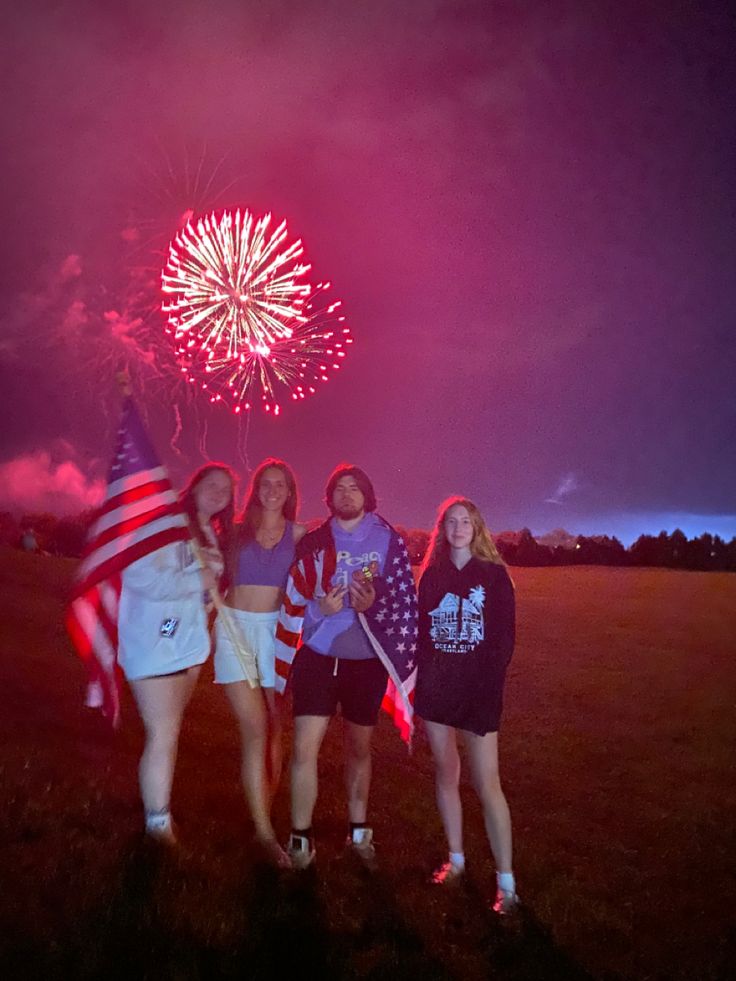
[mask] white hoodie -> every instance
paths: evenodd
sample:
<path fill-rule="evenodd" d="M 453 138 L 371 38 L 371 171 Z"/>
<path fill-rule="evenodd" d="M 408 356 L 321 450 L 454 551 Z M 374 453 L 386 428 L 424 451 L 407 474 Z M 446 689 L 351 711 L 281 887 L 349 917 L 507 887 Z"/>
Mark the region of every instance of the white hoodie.
<path fill-rule="evenodd" d="M 126 677 L 130 680 L 173 673 L 204 662 L 209 654 L 210 644 L 203 598 L 204 589 L 200 570 L 188 542 L 177 542 L 166 546 L 132 563 L 123 571 L 119 615 L 119 663 Z"/>

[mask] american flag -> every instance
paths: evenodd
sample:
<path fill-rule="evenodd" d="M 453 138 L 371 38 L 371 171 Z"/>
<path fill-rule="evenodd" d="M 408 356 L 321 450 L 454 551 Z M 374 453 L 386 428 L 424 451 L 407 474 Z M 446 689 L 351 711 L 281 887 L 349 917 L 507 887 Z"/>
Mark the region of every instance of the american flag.
<path fill-rule="evenodd" d="M 388 523 L 380 519 L 389 530 L 390 538 L 383 574 L 375 581 L 376 600 L 365 613 L 358 614 L 358 618 L 377 656 L 390 673 L 382 707 L 389 714 L 404 740 L 410 742 L 413 729 L 413 696 L 416 678 L 417 624 L 417 604 L 415 584 L 405 543 Z M 328 522 L 300 542 L 301 550 L 308 553 L 293 565 L 288 580 L 276 633 L 276 690 L 283 693 L 299 644 L 307 601 L 329 591 L 337 562 L 334 542 Z M 310 550 L 311 541 L 316 547 Z"/>
<path fill-rule="evenodd" d="M 189 538 L 187 520 L 164 469 L 160 464 L 132 399 L 128 397 L 124 401 L 115 454 L 109 474 L 105 500 L 91 527 L 66 618 L 66 624 L 75 648 L 87 666 L 89 676 L 86 705 L 99 708 L 117 727 L 120 713 L 117 658 L 118 631 L 117 624 L 122 572 L 128 565 L 170 543 Z"/>
<path fill-rule="evenodd" d="M 390 677 L 381 707 L 390 715 L 405 742 L 410 742 L 413 729 L 413 699 L 417 673 L 416 669 L 418 630 L 418 614 L 416 589 L 407 547 L 399 535 L 392 538 L 382 581 L 378 583 L 376 603 L 366 613 L 358 615 L 372 645 L 379 644 L 395 667 L 401 681 L 401 691 L 397 690 L 394 680 Z"/>

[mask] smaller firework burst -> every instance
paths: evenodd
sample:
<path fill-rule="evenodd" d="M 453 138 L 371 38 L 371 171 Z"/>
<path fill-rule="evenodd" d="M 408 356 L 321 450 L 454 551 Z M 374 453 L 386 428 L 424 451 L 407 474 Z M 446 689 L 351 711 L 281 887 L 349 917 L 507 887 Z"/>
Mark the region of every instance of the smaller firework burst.
<path fill-rule="evenodd" d="M 181 367 L 189 382 L 208 392 L 211 402 L 223 402 L 237 412 L 258 404 L 277 415 L 281 409 L 280 390 L 288 389 L 288 397 L 296 402 L 314 393 L 333 371 L 339 369 L 352 340 L 340 300 L 329 300 L 329 282 L 313 285 L 305 278 L 311 267 L 302 260 L 304 250 L 300 240 L 289 243 L 285 220 L 272 230 L 270 213 L 257 219 L 247 209 L 214 213 L 189 222 L 171 243 L 162 276 L 163 305 Z"/>

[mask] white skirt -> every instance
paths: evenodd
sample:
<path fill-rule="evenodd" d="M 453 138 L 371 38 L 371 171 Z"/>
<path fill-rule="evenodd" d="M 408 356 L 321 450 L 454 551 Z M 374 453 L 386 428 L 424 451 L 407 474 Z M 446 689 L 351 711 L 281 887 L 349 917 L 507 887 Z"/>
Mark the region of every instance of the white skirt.
<path fill-rule="evenodd" d="M 255 613 L 227 607 L 228 611 L 248 650 L 256 654 L 259 679 L 262 687 L 271 688 L 275 687 L 275 635 L 279 612 Z M 214 661 L 216 683 L 225 684 L 247 680 L 240 659 L 234 650 L 229 636 L 218 615 L 215 632 L 216 642 Z"/>

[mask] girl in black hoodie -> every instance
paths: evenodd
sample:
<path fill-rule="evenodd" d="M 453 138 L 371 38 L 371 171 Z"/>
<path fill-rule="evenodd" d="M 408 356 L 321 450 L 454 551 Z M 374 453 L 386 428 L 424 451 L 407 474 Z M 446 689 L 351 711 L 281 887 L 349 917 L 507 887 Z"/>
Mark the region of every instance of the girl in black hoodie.
<path fill-rule="evenodd" d="M 443 884 L 458 880 L 465 870 L 462 834 L 462 810 L 459 792 L 460 761 L 457 745 L 457 730 L 463 735 L 474 784 L 483 809 L 486 830 L 497 868 L 497 890 L 493 910 L 502 915 L 510 913 L 518 906 L 512 863 L 512 839 L 509 809 L 500 784 L 498 766 L 498 735 L 506 669 L 513 653 L 515 633 L 515 605 L 513 585 L 478 508 L 466 498 L 453 497 L 442 503 L 421 573 L 419 595 L 418 671 L 414 710 L 424 720 L 436 766 L 436 799 L 449 845 L 449 859 L 433 874 L 433 882 Z"/>

